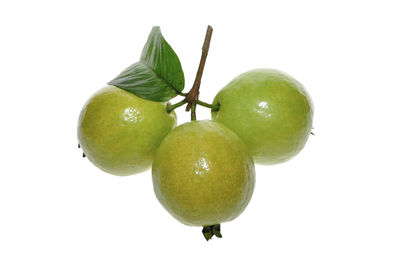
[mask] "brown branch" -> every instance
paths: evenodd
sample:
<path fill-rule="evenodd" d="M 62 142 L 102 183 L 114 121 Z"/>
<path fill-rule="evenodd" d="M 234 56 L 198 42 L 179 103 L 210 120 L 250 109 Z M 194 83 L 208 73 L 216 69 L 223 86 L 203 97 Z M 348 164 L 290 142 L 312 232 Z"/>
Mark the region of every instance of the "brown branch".
<path fill-rule="evenodd" d="M 191 110 L 191 106 L 197 104 L 197 102 L 199 95 L 199 91 L 203 72 L 207 57 L 213 30 L 211 26 L 209 25 L 208 25 L 206 34 L 202 49 L 202 53 L 201 58 L 196 76 L 194 83 L 191 89 L 188 93 L 185 98 L 187 102 L 186 111 L 187 111 Z"/>

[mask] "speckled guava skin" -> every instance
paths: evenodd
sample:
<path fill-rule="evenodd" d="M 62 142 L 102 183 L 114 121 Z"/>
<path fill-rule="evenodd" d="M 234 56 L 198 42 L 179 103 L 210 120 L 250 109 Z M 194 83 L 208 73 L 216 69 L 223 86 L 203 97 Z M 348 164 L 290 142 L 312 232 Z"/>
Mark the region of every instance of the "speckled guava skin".
<path fill-rule="evenodd" d="M 212 119 L 228 127 L 241 137 L 248 146 L 253 156 L 255 163 L 267 165 L 281 163 L 287 161 L 299 153 L 305 145 L 312 129 L 313 107 L 311 98 L 300 83 L 285 73 L 271 69 L 256 69 L 241 74 L 224 87 L 215 97 L 213 104 L 220 104 L 219 111 L 212 111 Z"/>
<path fill-rule="evenodd" d="M 142 172 L 150 168 L 156 150 L 163 139 L 176 125 L 176 116 L 174 112 L 167 113 L 165 103 L 151 101 L 140 98 L 129 92 L 113 86 L 107 86 L 94 94 L 85 104 L 80 114 L 78 124 L 78 140 L 80 145 L 88 159 L 98 167 L 106 172 L 116 175 L 123 176 L 130 175 Z"/>
<path fill-rule="evenodd" d="M 250 201 L 255 185 L 255 172 L 253 160 L 247 147 L 239 137 L 224 125 L 208 120 L 194 121 L 183 124 L 174 129 L 163 141 L 157 151 L 152 168 L 153 184 L 155 193 L 159 201 L 171 215 L 184 224 L 195 226 L 213 225 L 232 220 L 241 214 Z"/>

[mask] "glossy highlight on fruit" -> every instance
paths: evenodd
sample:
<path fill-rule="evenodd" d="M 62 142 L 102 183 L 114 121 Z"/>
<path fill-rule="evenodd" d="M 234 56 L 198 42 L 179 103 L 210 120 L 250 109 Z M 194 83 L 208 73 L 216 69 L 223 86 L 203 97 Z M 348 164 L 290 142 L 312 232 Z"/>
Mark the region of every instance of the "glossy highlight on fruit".
<path fill-rule="evenodd" d="M 163 141 L 157 151 L 152 167 L 153 187 L 158 200 L 171 215 L 184 224 L 194 226 L 202 226 L 213 225 L 232 220 L 241 214 L 251 199 L 255 184 L 255 172 L 253 160 L 248 149 L 241 139 L 229 129 L 223 125 L 213 121 L 204 120 L 189 122 L 181 125 L 174 129 Z"/>
<path fill-rule="evenodd" d="M 224 124 L 241 137 L 248 146 L 256 163 L 265 165 L 281 163 L 290 159 L 300 152 L 306 143 L 312 129 L 313 107 L 311 99 L 303 86 L 297 81 L 285 73 L 271 69 L 256 69 L 243 73 L 234 79 L 219 92 L 214 99 L 213 104 L 220 104 L 219 111 L 212 111 L 213 120 Z"/>
<path fill-rule="evenodd" d="M 130 175 L 142 172 L 148 169 L 151 165 L 156 150 L 163 139 L 176 125 L 176 116 L 174 112 L 167 113 L 165 103 L 151 101 L 140 98 L 131 93 L 114 86 L 107 86 L 94 94 L 85 104 L 80 114 L 78 124 L 78 140 L 80 145 L 88 159 L 99 168 L 111 174 L 122 176 Z"/>

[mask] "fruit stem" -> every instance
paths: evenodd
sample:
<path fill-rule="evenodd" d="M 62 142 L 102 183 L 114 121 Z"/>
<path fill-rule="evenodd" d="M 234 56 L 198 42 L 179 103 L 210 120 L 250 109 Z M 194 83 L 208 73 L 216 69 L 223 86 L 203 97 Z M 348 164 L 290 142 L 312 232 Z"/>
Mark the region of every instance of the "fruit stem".
<path fill-rule="evenodd" d="M 196 119 L 196 104 L 192 104 L 191 107 L 191 121 L 195 121 Z"/>
<path fill-rule="evenodd" d="M 188 103 L 186 107 L 186 111 L 192 110 L 191 111 L 191 116 L 192 120 L 196 119 L 195 111 L 195 107 L 198 102 L 199 92 L 202 76 L 207 57 L 211 39 L 212 35 L 213 29 L 210 25 L 208 25 L 206 34 L 202 49 L 202 53 L 198 69 L 195 80 L 191 89 L 187 94 L 185 98 L 186 102 Z"/>
<path fill-rule="evenodd" d="M 188 102 L 187 101 L 186 98 L 181 101 L 175 104 L 167 103 L 166 108 L 166 112 L 169 113 L 170 113 L 175 109 L 183 105 Z M 213 111 L 218 111 L 220 107 L 220 104 L 209 104 L 205 102 L 198 100 L 197 99 L 196 104 L 197 104 L 204 107 L 209 108 Z M 196 116 L 194 113 L 194 117 Z M 193 104 L 192 106 L 194 106 Z"/>
<path fill-rule="evenodd" d="M 166 110 L 168 114 L 169 113 L 173 111 L 175 109 L 185 104 L 186 103 L 186 99 L 183 99 L 183 100 L 177 103 L 172 105 L 169 102 L 166 106 Z"/>
<path fill-rule="evenodd" d="M 197 104 L 201 105 L 201 106 L 209 108 L 213 111 L 218 111 L 220 107 L 220 104 L 209 104 L 199 100 L 197 100 Z"/>

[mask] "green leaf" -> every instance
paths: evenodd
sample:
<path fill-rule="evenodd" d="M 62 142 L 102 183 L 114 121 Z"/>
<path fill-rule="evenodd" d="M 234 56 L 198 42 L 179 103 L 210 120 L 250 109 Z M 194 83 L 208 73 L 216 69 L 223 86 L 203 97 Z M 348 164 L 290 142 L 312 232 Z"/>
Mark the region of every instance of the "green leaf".
<path fill-rule="evenodd" d="M 153 28 L 144 47 L 139 61 L 126 69 L 108 84 L 113 85 L 130 92 L 142 98 L 154 101 L 158 101 L 162 102 L 167 101 L 175 97 L 178 93 L 182 91 L 184 87 L 184 76 L 180 61 L 178 57 L 170 46 L 165 40 L 161 33 L 159 26 Z"/>

